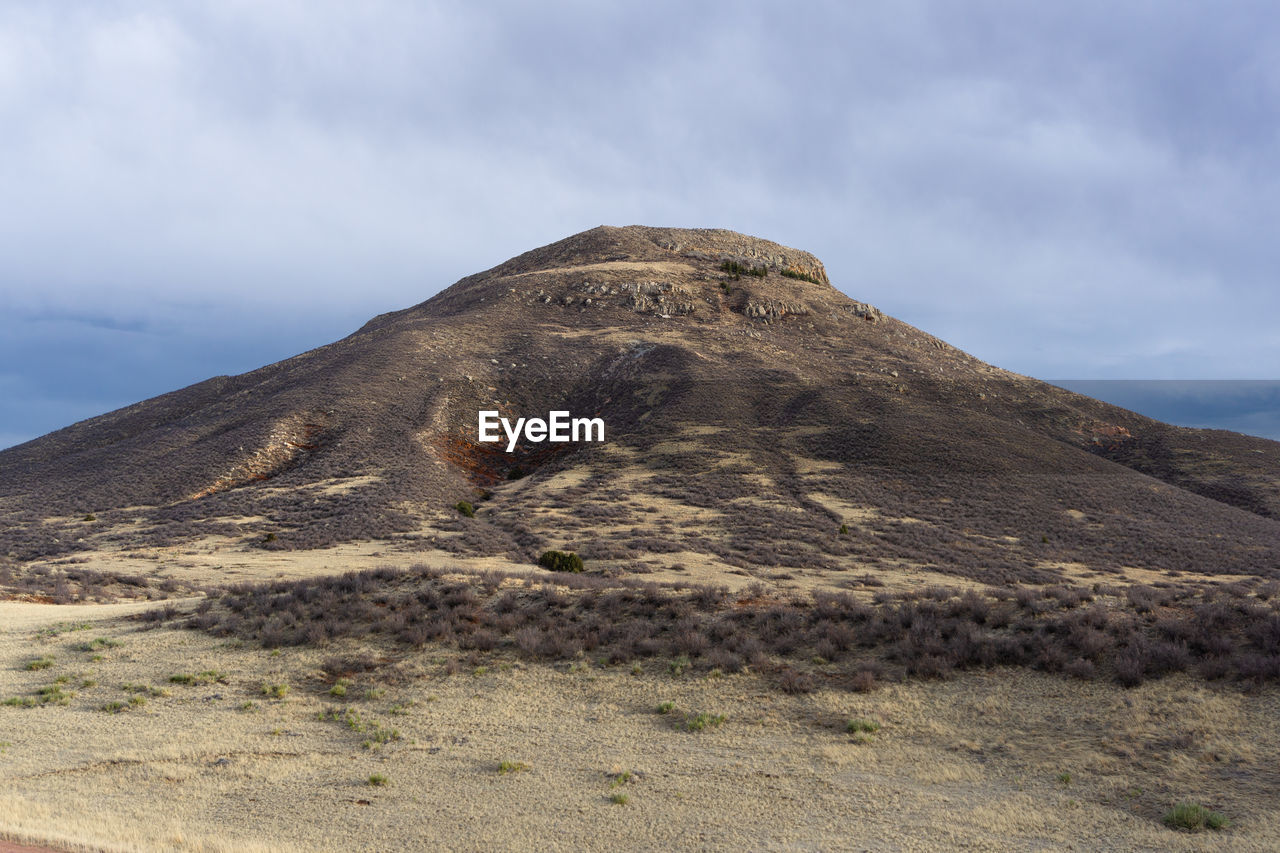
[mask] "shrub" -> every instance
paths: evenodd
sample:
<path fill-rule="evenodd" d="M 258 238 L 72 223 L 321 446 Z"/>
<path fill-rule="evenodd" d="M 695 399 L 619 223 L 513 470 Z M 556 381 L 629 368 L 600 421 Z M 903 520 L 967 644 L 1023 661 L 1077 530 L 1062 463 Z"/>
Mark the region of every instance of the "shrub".
<path fill-rule="evenodd" d="M 581 573 L 584 569 L 583 561 L 576 553 L 548 550 L 539 557 L 538 564 L 552 571 L 560 572 Z"/>
<path fill-rule="evenodd" d="M 33 671 L 47 669 L 53 665 L 53 658 L 47 656 L 42 658 L 31 660 L 25 664 L 24 669 L 28 671 Z"/>
<path fill-rule="evenodd" d="M 283 699 L 289 693 L 289 688 L 287 684 L 279 683 L 263 683 L 261 686 L 261 691 L 264 696 L 276 699 Z"/>
<path fill-rule="evenodd" d="M 226 675 L 220 671 L 212 670 L 207 670 L 196 674 L 190 674 L 186 673 L 173 675 L 168 679 L 172 683 L 181 684 L 190 686 L 211 684 L 216 682 L 221 683 L 226 683 Z"/>
<path fill-rule="evenodd" d="M 873 734 L 879 731 L 881 727 L 880 722 L 867 718 L 852 718 L 847 721 L 845 729 L 848 733 L 855 734 L 860 733 Z"/>
<path fill-rule="evenodd" d="M 459 513 L 468 518 L 473 518 L 475 514 L 474 508 L 472 504 L 466 501 L 460 501 L 455 504 L 455 508 Z"/>
<path fill-rule="evenodd" d="M 718 269 L 729 274 L 736 279 L 743 275 L 749 275 L 762 278 L 767 276 L 768 268 L 764 266 L 754 267 L 750 267 L 731 260 L 724 260 Z"/>
<path fill-rule="evenodd" d="M 1210 810 L 1200 804 L 1192 802 L 1183 802 L 1174 806 L 1163 818 L 1165 824 L 1171 828 L 1197 832 L 1205 829 L 1218 830 L 1229 826 L 1229 820 L 1219 812 Z"/>
<path fill-rule="evenodd" d="M 813 676 L 809 674 L 790 667 L 783 669 L 779 676 L 779 685 L 783 692 L 794 695 L 813 692 L 816 688 L 816 682 Z"/>
<path fill-rule="evenodd" d="M 615 792 L 610 797 L 611 802 L 620 805 L 626 805 L 629 801 L 629 795 L 624 792 Z"/>
<path fill-rule="evenodd" d="M 805 281 L 817 284 L 823 283 L 815 277 L 806 273 L 790 268 L 785 268 L 779 272 L 785 277 Z"/>
<path fill-rule="evenodd" d="M 76 644 L 74 648 L 79 651 L 89 652 L 107 648 L 115 648 L 123 645 L 122 641 L 104 637 L 98 637 L 91 641 L 87 641 Z"/>
<path fill-rule="evenodd" d="M 499 775 L 505 775 L 527 771 L 531 769 L 530 765 L 519 761 L 502 761 L 498 767 L 498 771 Z"/>
<path fill-rule="evenodd" d="M 373 773 L 367 779 L 367 784 L 371 786 L 385 786 L 389 780 L 387 776 L 377 773 Z"/>
<path fill-rule="evenodd" d="M 699 732 L 711 727 L 717 727 L 723 724 L 727 718 L 723 715 L 714 715 L 707 712 L 702 712 L 695 715 L 691 715 L 686 718 L 684 727 L 688 731 L 695 732 Z"/>
<path fill-rule="evenodd" d="M 656 708 L 656 713 L 663 715 L 669 714 L 674 708 L 676 704 L 672 701 L 662 701 Z"/>
<path fill-rule="evenodd" d="M 862 669 L 855 673 L 850 682 L 850 688 L 855 692 L 870 692 L 876 689 L 877 685 L 876 676 L 873 671 L 866 669 Z"/>

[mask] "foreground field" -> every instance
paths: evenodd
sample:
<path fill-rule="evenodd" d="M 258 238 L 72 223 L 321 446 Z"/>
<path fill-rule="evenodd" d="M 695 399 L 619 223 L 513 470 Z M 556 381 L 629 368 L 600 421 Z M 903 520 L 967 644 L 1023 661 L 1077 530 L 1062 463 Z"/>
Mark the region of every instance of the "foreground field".
<path fill-rule="evenodd" d="M 173 628 L 152 629 L 125 614 L 145 604 L 74 608 L 0 601 L 0 702 L 0 763 L 0 838 L 91 850 L 278 850 L 707 848 L 1264 850 L 1280 848 L 1280 775 L 1276 768 L 1280 691 L 1207 687 L 1179 675 L 1133 688 L 1007 669 L 961 674 L 944 681 L 888 684 L 869 694 L 827 690 L 788 696 L 753 672 L 708 676 L 657 659 L 618 667 L 528 663 L 511 656 L 429 646 L 411 653 L 348 640 L 320 649 L 268 649 Z M 1161 817 L 1180 801 L 1197 801 L 1226 815 L 1229 827 L 1193 835 L 1164 827 Z"/>

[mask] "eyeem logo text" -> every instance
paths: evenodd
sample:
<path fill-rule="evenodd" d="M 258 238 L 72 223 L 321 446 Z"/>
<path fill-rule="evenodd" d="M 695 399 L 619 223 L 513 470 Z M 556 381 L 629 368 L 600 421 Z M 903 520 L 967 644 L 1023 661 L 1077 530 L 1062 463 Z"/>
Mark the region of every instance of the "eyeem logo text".
<path fill-rule="evenodd" d="M 524 440 L 535 443 L 546 441 L 561 443 L 584 441 L 604 442 L 605 438 L 605 426 L 602 418 L 571 418 L 569 411 L 550 411 L 547 419 L 537 418 L 518 418 L 514 425 L 496 410 L 483 410 L 478 412 L 478 427 L 479 441 L 487 444 L 504 440 L 498 432 L 499 426 L 507 439 L 506 453 L 513 453 L 523 433 Z"/>

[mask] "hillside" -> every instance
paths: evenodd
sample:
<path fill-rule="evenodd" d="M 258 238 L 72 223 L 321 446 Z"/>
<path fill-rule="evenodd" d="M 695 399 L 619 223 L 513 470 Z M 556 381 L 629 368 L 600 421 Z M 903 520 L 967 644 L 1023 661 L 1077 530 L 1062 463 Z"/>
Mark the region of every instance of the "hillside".
<path fill-rule="evenodd" d="M 163 553 L 203 546 L 225 552 L 298 551 L 373 540 L 387 553 L 456 555 L 527 567 L 546 547 L 577 550 L 594 570 L 723 581 L 761 579 L 847 585 L 868 572 L 1000 583 L 1052 583 L 1129 571 L 1272 578 L 1280 565 L 1280 443 L 1217 431 L 1179 429 L 984 363 L 833 288 L 820 261 L 805 252 L 727 231 L 632 227 L 592 229 L 463 279 L 420 305 L 377 317 L 341 341 L 240 376 L 220 377 L 74 425 L 0 454 L 0 551 L 15 569 L 86 555 Z M 478 409 L 516 418 L 561 410 L 604 420 L 604 443 L 522 444 L 513 455 L 477 440 Z M 452 509 L 462 499 L 478 506 L 474 519 Z"/>

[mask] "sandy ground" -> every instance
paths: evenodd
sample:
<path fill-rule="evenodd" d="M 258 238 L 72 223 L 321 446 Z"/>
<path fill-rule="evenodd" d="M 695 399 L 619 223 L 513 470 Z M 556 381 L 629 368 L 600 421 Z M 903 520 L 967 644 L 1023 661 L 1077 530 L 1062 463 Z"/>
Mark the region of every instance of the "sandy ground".
<path fill-rule="evenodd" d="M 351 679 L 342 698 L 332 696 L 319 664 L 343 649 L 266 651 L 183 631 L 146 629 L 124 616 L 141 605 L 72 607 L 0 603 L 0 702 L 57 685 L 67 704 L 0 707 L 0 838 L 73 850 L 797 849 L 934 850 L 1280 850 L 1280 690 L 1249 694 L 1174 679 L 1130 690 L 1025 672 L 995 671 L 924 684 L 891 685 L 869 694 L 824 691 L 802 696 L 784 696 L 750 673 L 719 677 L 672 674 L 662 660 L 642 669 L 526 664 L 499 654 L 449 675 L 456 651 L 431 648 Z M 1159 818 L 1183 798 L 1226 812 L 1233 825 L 1223 832 L 1192 835 L 1166 829 Z M 723 724 L 692 733 L 682 724 L 698 712 L 725 716 Z M 852 736 L 844 725 L 852 716 L 877 721 L 879 732 Z M 171 676 L 217 670 L 203 685 L 171 683 Z M 283 699 L 264 694 L 263 685 L 287 685 Z M 364 745 L 394 728 L 399 738 Z M 319 719 L 325 709 L 338 709 L 338 719 Z"/>

